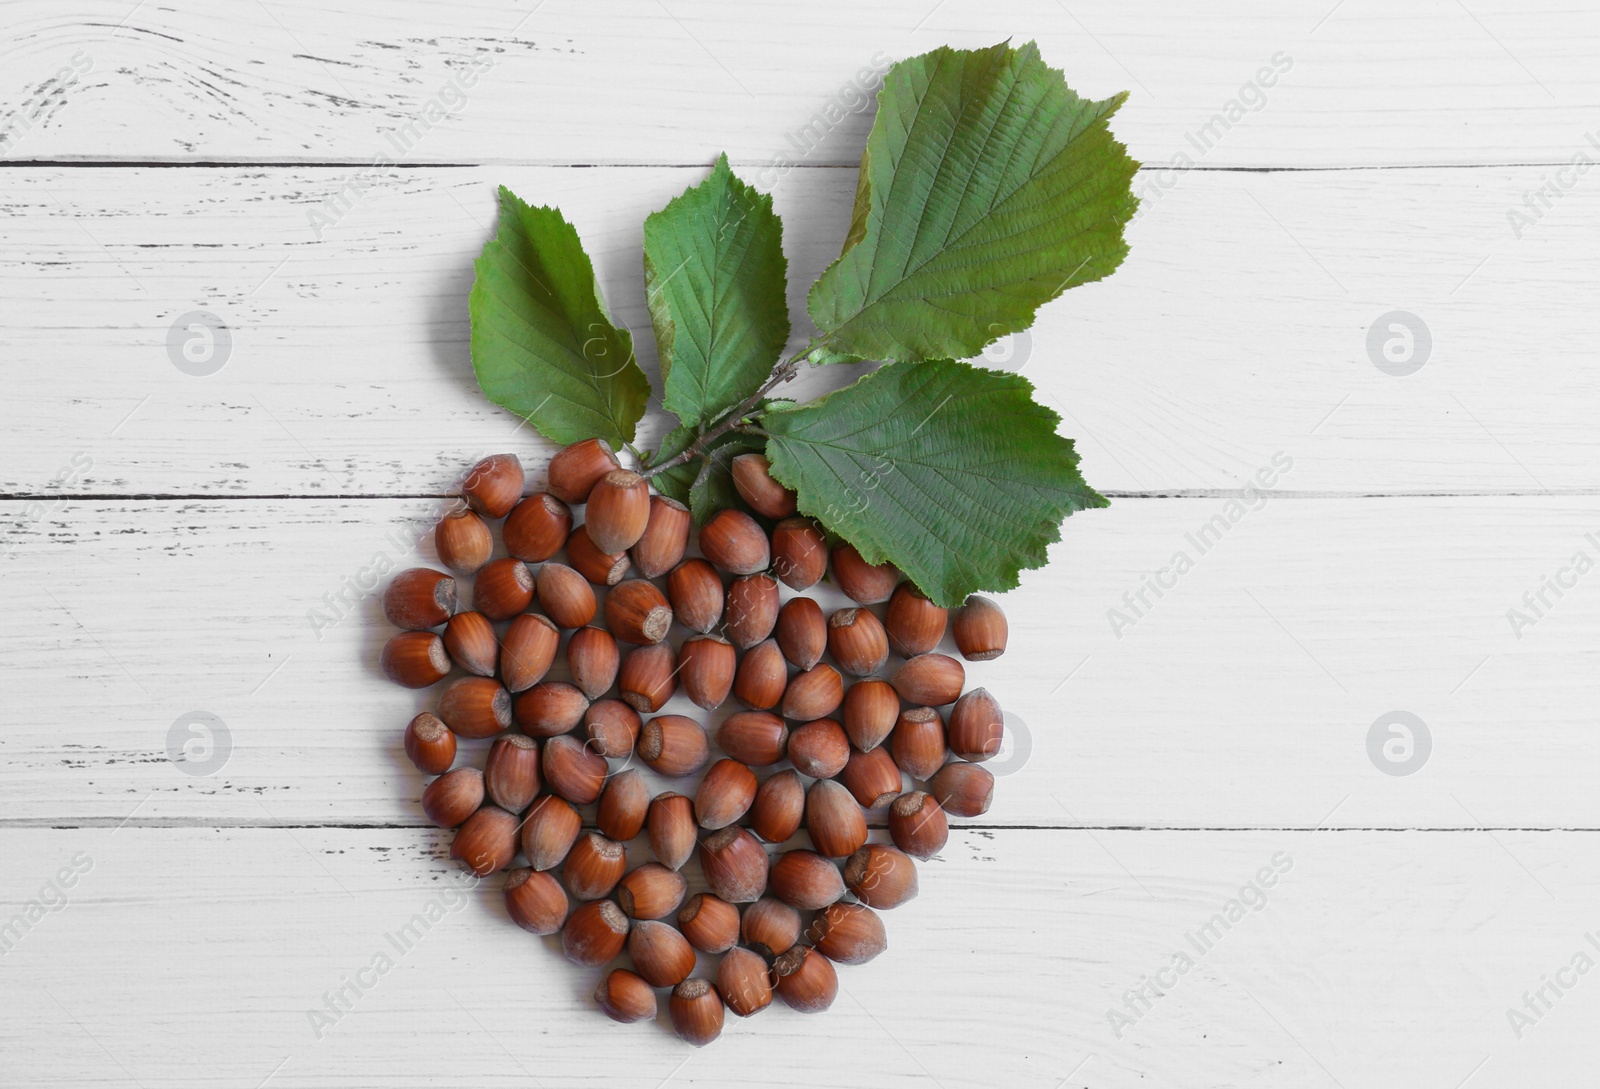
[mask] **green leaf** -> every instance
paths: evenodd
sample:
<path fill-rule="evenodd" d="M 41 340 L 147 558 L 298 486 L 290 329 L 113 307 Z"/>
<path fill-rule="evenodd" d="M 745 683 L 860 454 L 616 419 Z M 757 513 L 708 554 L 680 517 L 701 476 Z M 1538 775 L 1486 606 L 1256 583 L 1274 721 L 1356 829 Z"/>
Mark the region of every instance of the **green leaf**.
<path fill-rule="evenodd" d="M 848 387 L 809 404 L 763 417 L 772 476 L 798 493 L 799 508 L 856 546 L 870 564 L 891 560 L 928 596 L 943 606 L 958 605 L 972 592 L 1016 587 L 1019 570 L 1044 565 L 1047 546 L 1059 539 L 1059 521 L 1076 510 L 1108 505 L 1080 476 L 1072 441 L 1057 435 L 1058 414 L 1033 402 L 1031 384 L 1019 376 L 946 360 L 888 364 Z"/>
<path fill-rule="evenodd" d="M 756 391 L 771 372 L 790 334 L 781 220 L 773 213 L 771 196 L 756 192 L 733 175 L 725 154 L 718 159 L 710 177 L 646 218 L 644 229 L 644 261 L 648 304 L 659 352 L 664 388 L 663 404 L 690 427 L 712 420 Z"/>
<path fill-rule="evenodd" d="M 696 524 L 704 524 L 717 510 L 739 506 L 741 501 L 732 481 L 731 461 L 738 454 L 763 451 L 765 443 L 762 437 L 743 432 L 729 431 L 719 436 L 708 445 L 706 455 L 663 471 L 650 481 L 660 493 L 688 505 Z M 685 450 L 697 435 L 694 429 L 680 426 L 666 436 L 653 460 L 658 463 L 668 460 Z"/>
<path fill-rule="evenodd" d="M 1032 324 L 1036 308 L 1070 287 L 1109 275 L 1128 252 L 1121 232 L 1137 205 L 1130 183 L 1137 165 L 1110 133 L 1107 122 L 1127 94 L 1096 102 L 1077 97 L 1031 42 L 1015 50 L 1005 43 L 973 52 L 941 48 L 895 65 L 886 78 L 861 164 L 853 220 L 841 255 L 812 286 L 808 309 L 821 334 L 812 363 L 972 357 L 988 343 Z"/>
<path fill-rule="evenodd" d="M 499 229 L 475 263 L 476 278 L 470 297 L 472 361 L 480 386 L 489 399 L 528 419 L 546 438 L 565 444 L 597 436 L 617 446 L 632 439 L 650 394 L 650 382 L 634 359 L 631 335 L 614 325 L 600 298 L 592 265 L 573 228 L 554 207 L 531 207 L 501 186 Z"/>

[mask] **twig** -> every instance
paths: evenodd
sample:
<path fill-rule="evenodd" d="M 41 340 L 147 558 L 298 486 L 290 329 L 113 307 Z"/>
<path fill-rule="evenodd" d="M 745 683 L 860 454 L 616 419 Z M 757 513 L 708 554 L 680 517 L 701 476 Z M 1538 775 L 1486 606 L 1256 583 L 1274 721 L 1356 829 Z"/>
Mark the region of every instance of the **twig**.
<path fill-rule="evenodd" d="M 649 479 L 668 469 L 687 462 L 702 455 L 709 444 L 729 431 L 736 429 L 763 398 L 778 386 L 791 380 L 798 374 L 799 366 L 815 345 L 809 347 L 779 365 L 765 383 L 754 393 L 731 409 L 711 428 L 700 435 L 683 451 L 663 463 L 651 467 L 641 474 L 645 479 Z"/>

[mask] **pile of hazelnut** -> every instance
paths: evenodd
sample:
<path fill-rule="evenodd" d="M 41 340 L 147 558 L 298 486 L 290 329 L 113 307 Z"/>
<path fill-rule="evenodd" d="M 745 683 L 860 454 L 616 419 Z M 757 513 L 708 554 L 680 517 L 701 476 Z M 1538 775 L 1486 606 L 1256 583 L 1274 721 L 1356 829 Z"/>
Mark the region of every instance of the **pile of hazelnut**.
<path fill-rule="evenodd" d="M 889 565 L 869 566 L 849 543 L 833 545 L 771 476 L 762 454 L 743 454 L 732 461 L 735 487 L 753 512 L 723 509 L 702 526 L 691 558 L 691 512 L 621 466 L 606 442 L 592 439 L 565 448 L 549 462 L 547 491 L 523 497 L 524 472 L 515 455 L 490 456 L 472 468 L 461 487 L 465 504 L 440 519 L 434 534 L 440 561 L 458 575 L 475 575 L 467 610 L 453 575 L 426 567 L 403 571 L 385 588 L 384 613 L 400 630 L 382 650 L 382 669 L 397 683 L 416 689 L 447 680 L 434 713 L 417 714 L 405 731 L 405 752 L 420 771 L 436 776 L 421 796 L 429 820 L 455 832 L 451 855 L 482 877 L 509 868 L 503 895 L 510 919 L 537 936 L 559 934 L 563 953 L 576 964 L 599 968 L 627 951 L 632 968 L 615 967 L 599 983 L 595 1000 L 617 1022 L 656 1017 L 658 988 L 670 988 L 669 1019 L 680 1037 L 699 1047 L 720 1035 L 726 1009 L 747 1018 L 779 998 L 801 1012 L 827 1010 L 838 992 L 834 964 L 860 965 L 887 948 L 881 912 L 917 894 L 916 864 L 945 846 L 948 813 L 971 818 L 988 810 L 995 777 L 981 764 L 1000 749 L 1004 715 L 984 688 L 966 691 L 963 663 L 938 651 L 950 618 Z M 967 661 L 993 660 L 1006 648 L 1007 621 L 995 602 L 974 596 L 954 614 L 953 642 Z M 709 713 L 733 697 L 742 708 L 709 729 L 690 716 L 657 713 L 676 691 Z M 828 573 L 857 605 L 828 615 L 805 593 Z M 482 768 L 455 765 L 458 739 L 494 739 Z M 693 791 L 654 793 L 634 757 L 658 776 L 680 780 L 704 772 Z M 884 809 L 891 843 L 868 842 L 867 811 Z M 696 855 L 707 891 L 690 896 L 683 868 Z M 629 867 L 627 844 L 643 834 L 652 859 Z M 693 978 L 698 952 L 720 956 L 712 978 Z M 509 556 L 494 559 L 494 520 Z M 804 827 L 810 846 L 790 844 Z M 690 633 L 675 646 L 674 623 Z M 886 678 L 891 651 L 902 661 Z"/>

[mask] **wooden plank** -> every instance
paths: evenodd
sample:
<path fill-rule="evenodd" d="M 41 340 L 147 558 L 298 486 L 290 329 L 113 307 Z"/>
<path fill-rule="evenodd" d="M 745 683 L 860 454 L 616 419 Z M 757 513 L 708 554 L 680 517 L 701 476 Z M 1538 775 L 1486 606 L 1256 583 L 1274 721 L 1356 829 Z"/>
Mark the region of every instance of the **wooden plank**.
<path fill-rule="evenodd" d="M 1116 127 L 1142 161 L 1166 162 L 1182 151 L 1213 167 L 1560 162 L 1581 147 L 1598 89 L 1591 59 L 1600 43 L 1600 13 L 1580 7 L 1509 2 L 1285 5 L 1249 0 L 1220 13 L 1169 0 L 1131 4 L 1091 0 L 1066 6 L 1011 0 L 975 6 L 919 0 L 868 5 L 822 0 L 774 18 L 760 7 L 729 0 L 632 1 L 614 5 L 498 0 L 442 8 L 425 0 L 133 5 L 132 0 L 89 0 L 66 12 L 46 0 L 7 5 L 6 158 L 371 162 L 376 154 L 427 162 L 650 163 L 710 162 L 721 150 L 748 164 L 784 158 L 853 166 L 871 118 L 861 88 L 876 85 L 871 68 L 945 44 L 966 47 L 1033 38 L 1080 92 L 1098 97 L 1132 91 Z M 815 124 L 820 140 L 794 135 Z"/>
<path fill-rule="evenodd" d="M 345 180 L 339 169 L 33 169 L 18 171 L 3 203 L 10 246 L 0 266 L 11 394 L 0 406 L 0 492 L 44 495 L 77 456 L 94 462 L 64 487 L 85 494 L 426 494 L 442 492 L 474 454 L 510 447 L 535 461 L 549 449 L 479 394 L 468 362 L 466 306 L 473 260 L 494 220 L 493 183 L 505 181 L 528 198 L 560 204 L 579 227 L 618 319 L 633 328 L 642 363 L 656 368 L 640 276 L 641 220 L 703 174 L 701 168 L 584 170 L 498 167 L 472 170 L 408 170 L 371 191 L 317 239 L 308 221 Z M 1280 450 L 1295 460 L 1279 487 L 1303 493 L 1594 491 L 1599 397 L 1585 318 L 1598 274 L 1574 225 L 1598 208 L 1600 189 L 1579 187 L 1516 238 L 1507 217 L 1542 171 L 1532 168 L 1459 173 L 1431 171 L 1175 175 L 1132 230 L 1133 257 L 1111 280 L 1077 289 L 1045 308 L 1026 348 L 1001 360 L 1032 378 L 1079 442 L 1088 479 L 1105 490 L 1166 492 L 1241 487 Z M 805 170 L 784 179 L 775 196 L 787 226 L 791 306 L 802 327 L 805 289 L 837 251 L 850 203 L 852 172 Z M 1368 356 L 1369 328 L 1395 309 L 1418 315 L 1431 331 L 1431 359 L 1409 378 L 1383 373 Z M 172 363 L 190 335 L 180 318 L 209 310 L 230 328 L 231 350 L 220 373 L 197 378 Z M 856 367 L 813 370 L 795 387 L 802 397 L 854 380 Z M 670 419 L 656 404 L 640 434 L 652 443 Z M 1519 313 L 1517 339 L 1507 340 L 1505 313 Z M 1507 367 L 1508 355 L 1538 364 Z"/>
<path fill-rule="evenodd" d="M 842 993 L 830 1012 L 804 1017 L 778 1005 L 747 1023 L 732 1018 L 716 1045 L 696 1053 L 675 1040 L 664 1023 L 613 1026 L 588 999 L 600 971 L 567 966 L 550 939 L 532 939 L 505 920 L 496 881 L 460 894 L 438 833 L 412 830 L 165 830 L 5 829 L 0 908 L 9 918 L 76 856 L 86 868 L 60 911 L 46 914 L 0 961 L 0 1067 L 9 1083 L 330 1086 L 697 1084 L 715 1086 L 777 1085 L 1093 1086 L 1270 1084 L 1290 1089 L 1399 1084 L 1449 1087 L 1473 1074 L 1486 1087 L 1570 1083 L 1572 1056 L 1587 1053 L 1594 983 L 1569 968 L 1588 943 L 1600 881 L 1593 833 L 1152 833 L 1019 831 L 958 834 L 941 857 L 921 866 L 921 895 L 885 916 L 891 947 L 871 964 L 840 969 Z M 1553 977 L 1570 984 L 1518 1038 L 1506 1015 Z M 309 1017 L 329 992 L 358 977 L 368 984 L 319 1039 Z M 433 904 L 442 917 L 402 954 L 387 941 Z M 1161 997 L 1124 998 L 1165 971 Z M 1183 976 L 1170 971 L 1180 951 L 1194 964 Z M 382 976 L 371 969 L 379 952 L 394 962 Z M 1233 924 L 1211 921 L 1239 900 Z"/>
<path fill-rule="evenodd" d="M 985 824 L 1219 827 L 1594 827 L 1588 794 L 1570 785 L 1600 774 L 1600 743 L 1588 713 L 1598 695 L 1592 648 L 1600 644 L 1600 601 L 1571 557 L 1599 557 L 1600 508 L 1593 499 L 1497 498 L 1267 500 L 1241 513 L 1223 499 L 1129 500 L 1070 520 L 1050 564 L 1004 598 L 1013 634 L 1004 658 L 971 666 L 968 684 L 988 686 L 1012 715 L 1017 744 L 996 763 L 1002 777 Z M 399 752 L 402 726 L 436 697 L 391 686 L 375 666 L 388 629 L 374 594 L 383 570 L 432 559 L 431 539 L 406 553 L 430 523 L 426 500 L 64 502 L 12 535 L 4 582 L 12 622 L 0 638 L 9 671 L 0 742 L 7 821 L 418 823 L 421 780 Z M 232 758 L 216 775 L 187 776 L 166 758 L 169 730 L 191 710 L 218 715 L 231 735 Z M 1368 754 L 1373 723 L 1395 710 L 1417 714 L 1431 733 L 1431 754 L 1414 775 Z M 8 500 L 0 508 L 14 527 L 26 505 Z M 1574 581 L 1557 599 L 1546 581 Z M 699 714 L 679 695 L 673 708 Z"/>

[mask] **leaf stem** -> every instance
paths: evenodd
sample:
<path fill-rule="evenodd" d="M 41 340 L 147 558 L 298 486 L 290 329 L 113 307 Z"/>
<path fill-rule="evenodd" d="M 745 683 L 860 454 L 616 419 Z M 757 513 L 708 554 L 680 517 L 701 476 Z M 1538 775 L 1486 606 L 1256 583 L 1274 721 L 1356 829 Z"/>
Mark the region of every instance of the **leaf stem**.
<path fill-rule="evenodd" d="M 668 469 L 690 461 L 702 455 L 709 444 L 729 431 L 739 427 L 759 402 L 776 387 L 793 379 L 799 373 L 799 365 L 816 346 L 813 343 L 780 364 L 758 390 L 724 414 L 713 427 L 703 432 L 683 451 L 662 463 L 651 467 L 639 475 L 649 479 Z"/>

